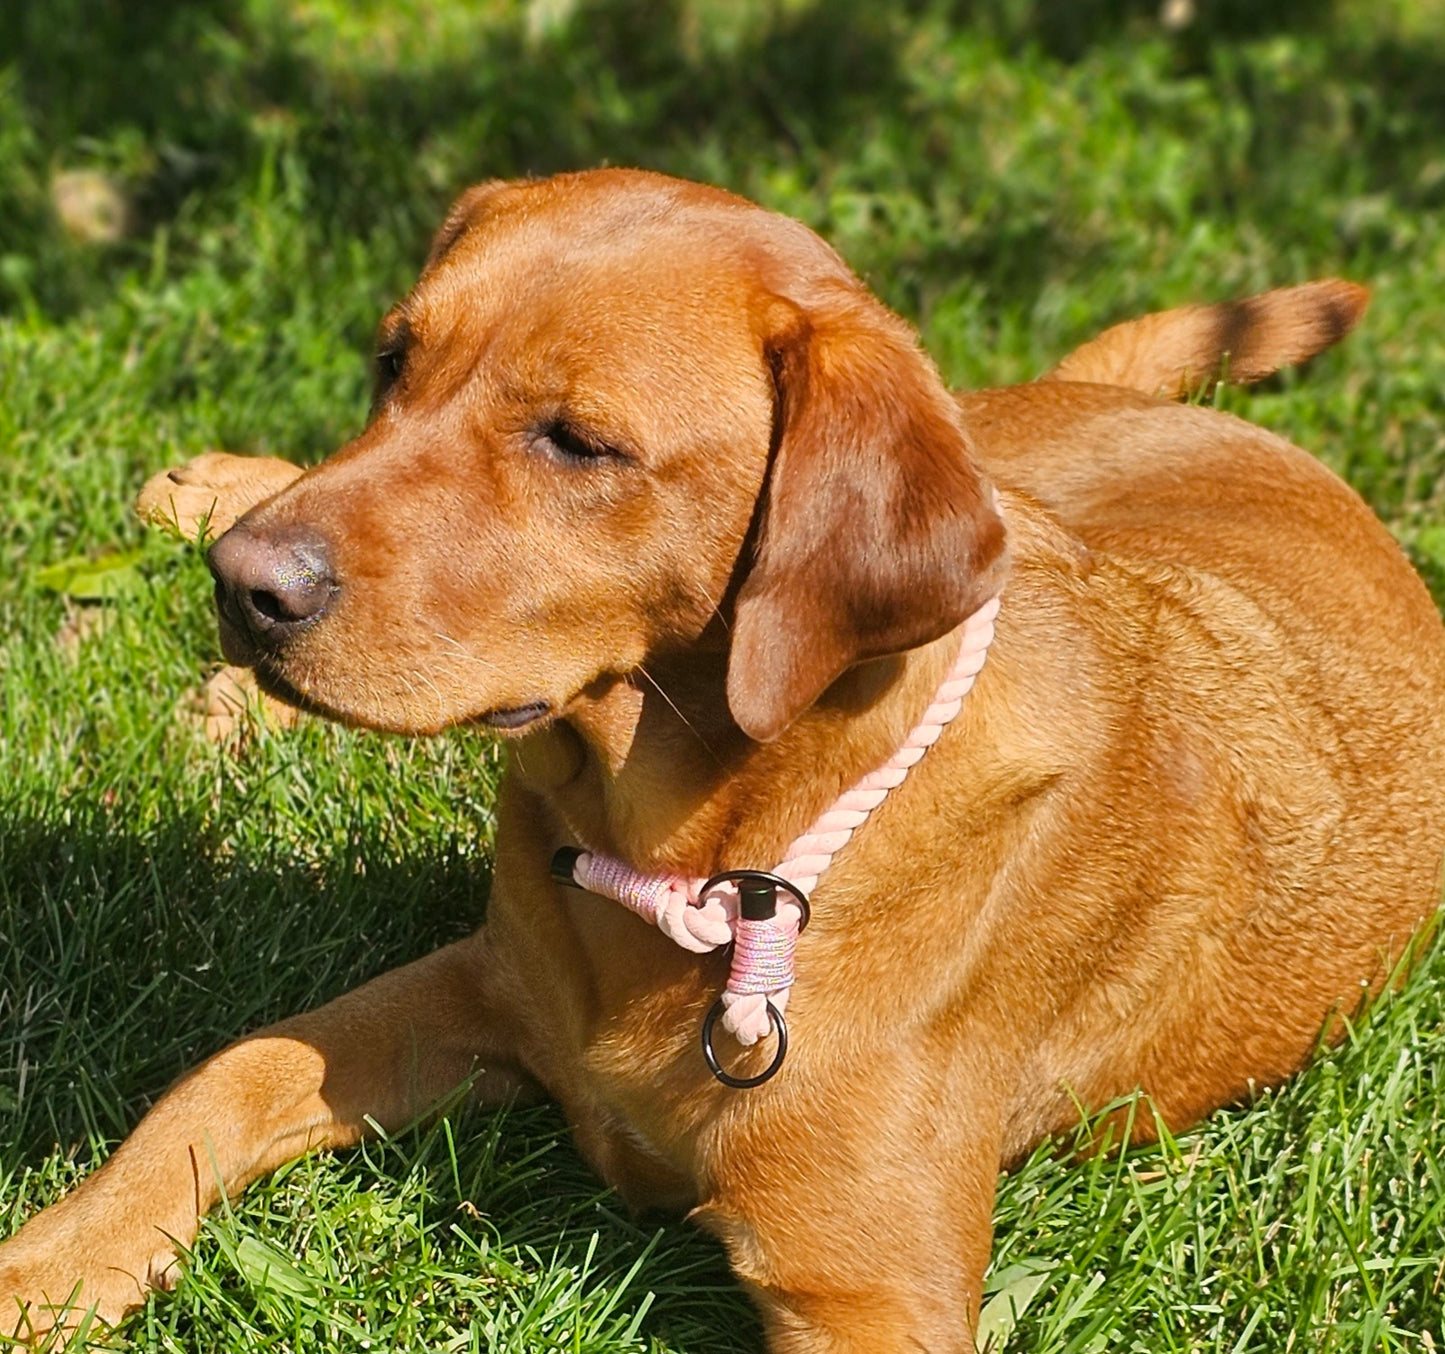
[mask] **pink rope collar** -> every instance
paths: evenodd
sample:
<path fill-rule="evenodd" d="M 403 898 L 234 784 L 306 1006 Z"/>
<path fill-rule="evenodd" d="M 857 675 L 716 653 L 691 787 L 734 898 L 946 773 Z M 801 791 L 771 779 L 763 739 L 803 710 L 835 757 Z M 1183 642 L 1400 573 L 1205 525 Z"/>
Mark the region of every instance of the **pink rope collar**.
<path fill-rule="evenodd" d="M 770 1032 L 769 1002 L 782 1013 L 794 980 L 794 959 L 803 911 L 781 891 L 776 917 L 761 922 L 739 916 L 737 885 L 724 881 L 703 894 L 706 880 L 674 875 L 644 875 L 616 858 L 585 851 L 578 854 L 572 868 L 572 881 L 580 888 L 616 900 L 655 925 L 685 950 L 702 954 L 732 943 L 733 950 L 729 980 L 722 996 L 724 1026 L 741 1045 L 750 1046 Z M 891 759 L 853 785 L 793 843 L 772 872 L 809 896 L 835 856 L 934 743 L 957 714 L 983 666 L 1000 606 L 994 597 L 964 622 L 958 656 L 920 721 Z"/>

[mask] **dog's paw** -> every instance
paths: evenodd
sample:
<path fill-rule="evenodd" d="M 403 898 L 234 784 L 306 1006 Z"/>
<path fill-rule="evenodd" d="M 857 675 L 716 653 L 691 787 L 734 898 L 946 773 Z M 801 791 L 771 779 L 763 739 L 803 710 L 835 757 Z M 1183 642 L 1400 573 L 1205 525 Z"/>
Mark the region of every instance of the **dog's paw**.
<path fill-rule="evenodd" d="M 102 1313 L 100 1302 L 91 1300 L 88 1287 L 79 1281 L 66 1286 L 66 1281 L 57 1278 L 53 1290 L 48 1280 L 6 1267 L 0 1267 L 0 1349 L 11 1350 L 59 1351 L 71 1348 L 89 1348 L 93 1337 L 102 1335 L 122 1317 L 125 1308 L 114 1311 L 109 1321 Z"/>
<path fill-rule="evenodd" d="M 95 1253 L 82 1243 L 32 1254 L 24 1232 L 0 1249 L 0 1349 L 28 1348 L 40 1351 L 91 1348 L 128 1313 L 141 1304 L 150 1288 L 173 1286 L 176 1273 L 175 1254 L 167 1250 L 128 1265 L 122 1257 Z"/>
<path fill-rule="evenodd" d="M 251 669 L 227 665 L 215 673 L 185 701 L 185 711 L 192 722 L 201 728 L 208 741 L 232 748 L 238 747 L 249 733 L 261 726 L 275 731 L 292 728 L 302 716 L 302 712 L 260 690 L 255 674 Z"/>
<path fill-rule="evenodd" d="M 219 537 L 246 511 L 281 491 L 303 472 L 301 468 L 279 458 L 242 456 L 221 452 L 207 452 L 178 467 L 159 473 L 144 483 L 134 508 L 142 521 L 168 529 L 188 540 Z"/>

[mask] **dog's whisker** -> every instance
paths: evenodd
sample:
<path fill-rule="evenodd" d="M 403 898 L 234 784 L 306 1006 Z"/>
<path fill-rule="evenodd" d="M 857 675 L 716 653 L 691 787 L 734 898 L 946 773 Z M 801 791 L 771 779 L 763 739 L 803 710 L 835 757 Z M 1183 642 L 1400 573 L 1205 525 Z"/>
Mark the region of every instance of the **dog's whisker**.
<path fill-rule="evenodd" d="M 716 618 L 725 632 L 731 635 L 732 628 L 723 612 L 721 604 L 721 596 L 715 601 L 704 587 L 698 586 L 697 591 L 709 607 L 709 615 Z"/>
<path fill-rule="evenodd" d="M 635 670 L 647 681 L 671 709 L 720 770 L 726 770 L 725 764 L 696 727 L 642 663 Z"/>
<path fill-rule="evenodd" d="M 464 658 L 467 662 L 492 672 L 497 672 L 502 670 L 500 665 L 476 653 L 459 641 L 444 632 L 434 630 L 433 637 L 439 641 L 451 647 L 454 656 Z"/>

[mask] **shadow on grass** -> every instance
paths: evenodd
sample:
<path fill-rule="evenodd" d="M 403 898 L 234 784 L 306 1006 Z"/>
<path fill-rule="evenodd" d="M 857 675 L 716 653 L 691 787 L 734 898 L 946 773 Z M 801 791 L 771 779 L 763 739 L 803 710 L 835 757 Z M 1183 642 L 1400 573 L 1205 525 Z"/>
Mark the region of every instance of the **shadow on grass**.
<path fill-rule="evenodd" d="M 308 203 L 334 239 L 381 237 L 414 266 L 446 203 L 460 186 L 476 178 L 546 173 L 603 163 L 638 164 L 758 191 L 757 165 L 800 161 L 805 178 L 817 178 L 835 158 L 856 162 L 881 154 L 923 188 L 954 156 L 948 140 L 920 157 L 915 69 L 954 31 L 990 31 L 1004 48 L 1037 48 L 1059 61 L 1079 61 L 1100 47 L 1160 36 L 1157 0 L 987 0 L 883 6 L 860 0 L 732 10 L 710 0 L 594 0 L 573 5 L 521 5 L 493 21 L 471 22 L 463 38 L 355 69 L 322 50 L 294 5 L 165 1 L 138 7 L 120 0 L 36 0 L 24 6 L 0 53 L 19 72 L 20 106 L 35 132 L 28 156 L 35 176 L 76 157 L 110 163 L 137 182 L 142 229 L 114 258 L 137 260 L 151 229 L 173 219 L 197 190 L 224 193 L 251 184 L 283 143 L 306 178 Z M 1438 50 L 1361 46 L 1328 37 L 1336 6 L 1323 0 L 1284 0 L 1272 6 L 1217 0 L 1173 39 L 1180 72 L 1210 75 L 1214 53 L 1263 34 L 1326 34 L 1328 69 L 1371 84 L 1389 78 L 1391 103 L 1445 130 L 1445 60 Z M 33 207 L 0 233 L 3 248 L 54 263 L 27 273 L 40 304 L 63 312 L 87 293 L 87 264 L 57 242 L 43 208 Z M 1372 145 L 1344 147 L 1379 186 L 1393 185 L 1403 146 L 1385 119 L 1367 128 Z M 1268 122 L 1291 126 L 1310 115 L 1316 92 L 1306 85 L 1268 103 Z M 1034 260 L 1056 243 L 1046 226 L 993 252 Z M 401 44 L 425 16 L 403 4 L 394 23 Z M 991 266 L 985 256 L 939 260 L 939 267 Z M 925 25 L 934 26 L 927 52 L 916 44 Z M 550 25 L 534 22 L 544 10 L 559 15 Z"/>
<path fill-rule="evenodd" d="M 314 1007 L 374 975 L 467 933 L 480 921 L 490 883 L 490 860 L 452 852 L 400 859 L 365 839 L 315 866 L 299 863 L 278 846 L 272 853 L 238 853 L 198 808 L 139 833 L 99 806 L 70 803 L 43 817 L 22 817 L 0 806 L 0 1088 L 9 1103 L 0 1119 L 0 1150 L 6 1158 L 87 1140 L 116 1139 L 130 1129 L 144 1109 L 177 1075 L 231 1040 L 274 1020 Z"/>
<path fill-rule="evenodd" d="M 380 971 L 446 943 L 478 922 L 490 882 L 488 862 L 448 855 L 397 860 L 364 848 L 308 869 L 285 857 L 231 854 L 199 814 L 179 814 L 145 833 L 130 833 L 98 809 L 36 819 L 0 812 L 0 1159 L 10 1168 L 45 1157 L 58 1142 L 84 1158 L 87 1144 L 121 1137 L 176 1075 L 243 1032 L 328 999 Z M 525 1251 L 583 1275 L 591 1289 L 616 1290 L 640 1257 L 647 1257 L 621 1300 L 633 1312 L 653 1293 L 642 1330 L 701 1352 L 758 1347 L 757 1322 L 718 1245 L 680 1221 L 631 1217 L 620 1198 L 604 1190 L 571 1144 L 567 1126 L 554 1106 L 492 1111 L 464 1107 L 385 1142 L 368 1144 L 317 1169 L 336 1173 L 342 1190 L 406 1192 L 417 1176 L 428 1218 L 447 1220 L 437 1244 L 448 1245 L 447 1228 L 485 1244 L 494 1234 L 529 1267 Z M 201 1248 L 234 1303 L 257 1306 L 251 1319 L 267 1322 L 267 1303 L 213 1254 L 216 1243 L 202 1238 Z M 238 1203 L 240 1236 L 251 1235 L 247 1195 Z M 262 1182 L 260 1212 L 271 1218 Z M 162 1321 L 191 1319 L 178 1311 Z"/>
<path fill-rule="evenodd" d="M 627 1287 L 623 1305 L 634 1312 L 649 1292 L 653 1296 L 642 1330 L 692 1354 L 761 1349 L 763 1341 L 756 1311 L 732 1273 L 722 1245 L 692 1225 L 664 1214 L 633 1215 L 619 1195 L 604 1189 L 573 1146 L 565 1119 L 553 1105 L 454 1111 L 446 1123 L 424 1126 L 387 1142 L 362 1148 L 369 1166 L 393 1180 L 425 1172 L 428 1212 L 434 1218 L 454 1216 L 464 1234 L 483 1241 L 491 1228 L 511 1248 L 528 1251 L 588 1276 L 593 1284 L 616 1293 L 633 1267 L 641 1265 Z"/>

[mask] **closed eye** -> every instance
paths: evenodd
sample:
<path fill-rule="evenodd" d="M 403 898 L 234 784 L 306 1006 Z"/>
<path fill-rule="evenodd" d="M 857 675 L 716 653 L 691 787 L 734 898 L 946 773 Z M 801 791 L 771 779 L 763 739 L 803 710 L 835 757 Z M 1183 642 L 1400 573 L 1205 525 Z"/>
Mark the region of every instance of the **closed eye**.
<path fill-rule="evenodd" d="M 378 328 L 373 363 L 374 380 L 372 402 L 372 415 L 376 414 L 395 386 L 402 380 L 413 339 L 411 325 L 403 308 L 397 307 L 385 317 Z"/>
<path fill-rule="evenodd" d="M 589 431 L 566 419 L 553 417 L 536 428 L 533 441 L 534 448 L 563 463 L 581 466 L 606 461 L 626 461 L 631 459 L 626 453 Z"/>
<path fill-rule="evenodd" d="M 369 416 L 375 418 L 401 380 L 406 360 L 406 349 L 402 346 L 392 346 L 379 349 L 373 358 L 374 374 Z"/>

